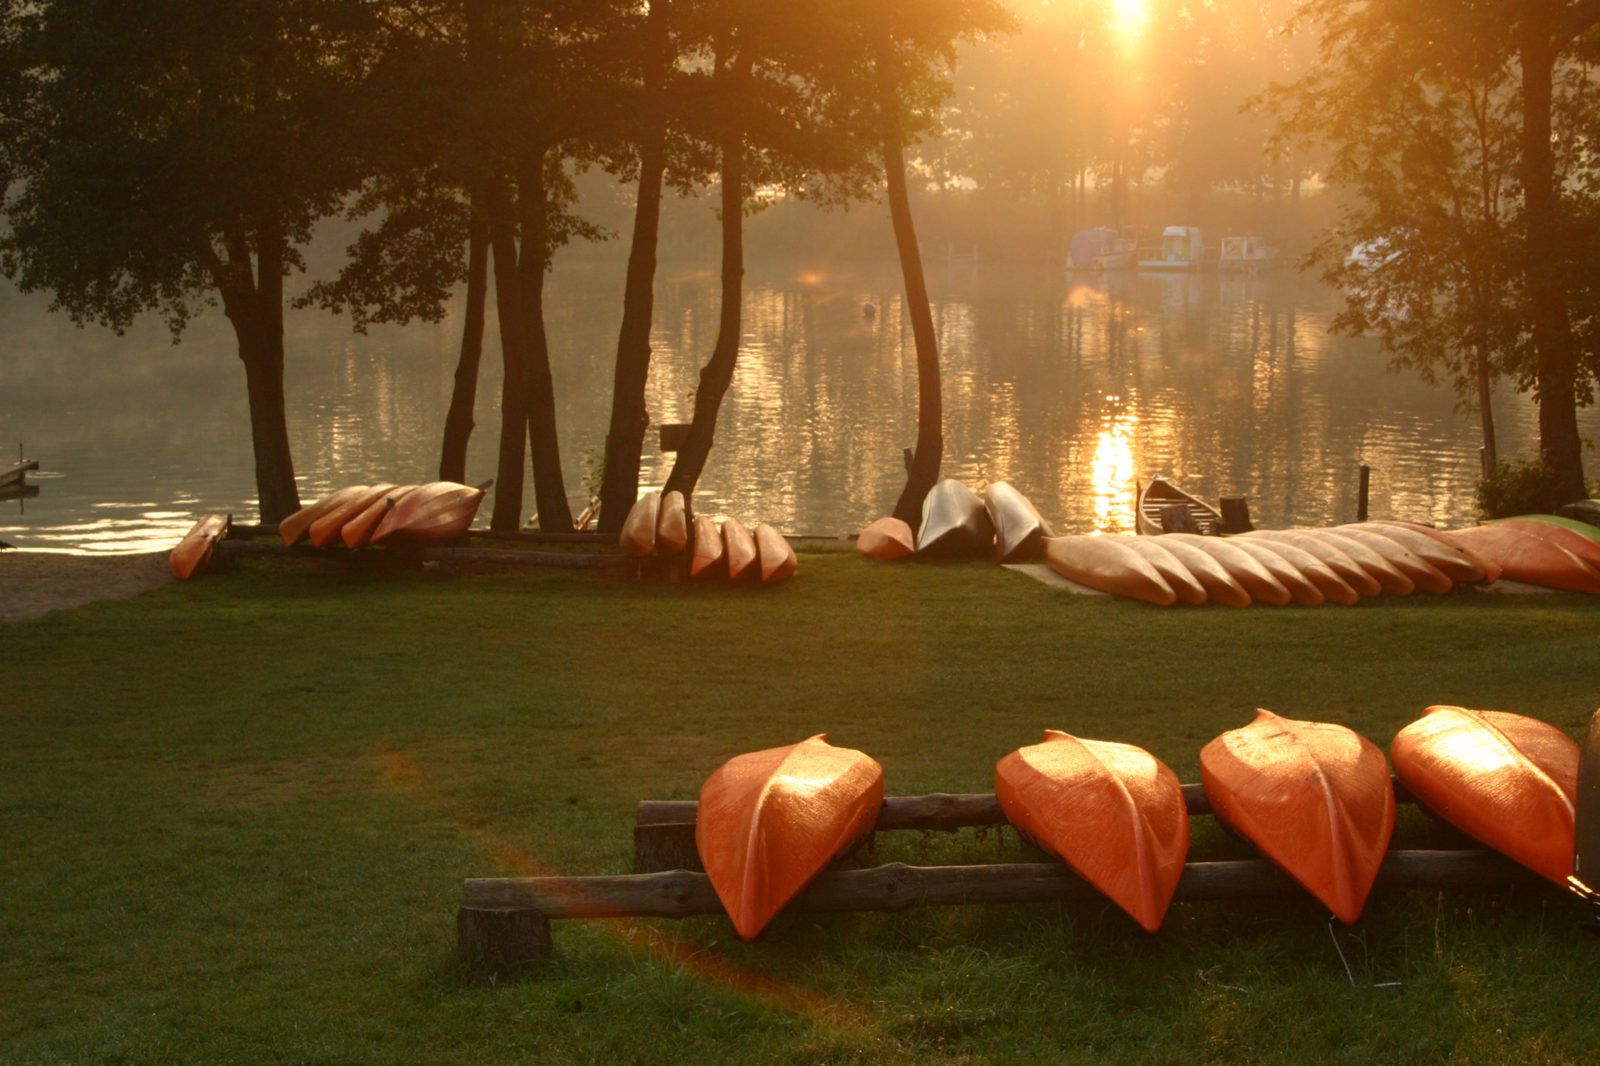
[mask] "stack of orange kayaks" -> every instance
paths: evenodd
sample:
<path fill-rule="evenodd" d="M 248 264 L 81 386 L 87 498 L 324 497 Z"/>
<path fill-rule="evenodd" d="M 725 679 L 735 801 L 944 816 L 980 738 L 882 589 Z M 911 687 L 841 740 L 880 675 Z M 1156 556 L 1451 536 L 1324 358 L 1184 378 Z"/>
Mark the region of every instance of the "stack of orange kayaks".
<path fill-rule="evenodd" d="M 392 508 L 408 495 L 423 487 L 419 485 L 405 485 L 395 487 L 369 504 L 366 508 L 345 524 L 341 531 L 341 538 L 348 548 L 355 549 L 369 544 L 380 523 L 386 518 Z"/>
<path fill-rule="evenodd" d="M 170 554 L 169 565 L 173 574 L 180 580 L 186 580 L 209 562 L 213 555 L 216 543 L 227 535 L 230 520 L 227 516 L 212 514 L 201 518 L 184 536 Z"/>
<path fill-rule="evenodd" d="M 672 557 L 688 553 L 689 575 L 703 580 L 724 577 L 733 582 L 752 575 L 766 585 L 778 585 L 788 580 L 797 571 L 798 559 L 791 545 L 774 527 L 759 523 L 753 534 L 735 518 L 727 518 L 719 528 L 714 520 L 700 515 L 690 520 L 683 494 L 675 490 L 666 493 L 650 492 L 637 499 L 621 529 L 620 544 L 629 555 L 640 558 L 651 556 Z"/>
<path fill-rule="evenodd" d="M 1081 739 L 1053 730 L 1046 730 L 1043 743 L 1019 749 L 996 764 L 995 792 L 1008 821 L 1046 850 L 1056 855 L 1152 933 L 1159 930 L 1184 868 L 1191 833 L 1181 785 L 1173 772 L 1147 751 L 1127 744 Z"/>
<path fill-rule="evenodd" d="M 328 508 L 312 522 L 309 528 L 309 539 L 314 546 L 321 547 L 340 539 L 347 525 L 396 488 L 390 484 L 381 484 L 376 486 L 358 486 L 342 501 Z"/>
<path fill-rule="evenodd" d="M 308 534 L 313 523 L 329 511 L 359 497 L 369 487 L 365 486 L 350 486 L 335 491 L 319 500 L 304 506 L 278 523 L 278 532 L 285 547 L 292 546 Z"/>
<path fill-rule="evenodd" d="M 485 489 L 452 482 L 435 482 L 420 486 L 406 493 L 395 502 L 372 533 L 370 542 L 376 544 L 390 539 L 409 544 L 444 544 L 463 536 L 469 528 L 485 495 Z"/>
<path fill-rule="evenodd" d="M 883 767 L 862 752 L 831 746 L 821 734 L 799 743 L 737 756 L 720 767 L 702 786 L 695 831 L 697 849 L 707 875 L 741 938 L 754 940 L 780 910 L 819 873 L 875 824 L 883 799 Z"/>
<path fill-rule="evenodd" d="M 1574 817 L 1580 749 L 1564 732 L 1538 720 L 1508 713 L 1437 705 L 1397 734 L 1390 749 L 1397 777 L 1420 803 L 1463 832 L 1563 886 L 1573 871 Z"/>
<path fill-rule="evenodd" d="M 908 558 L 915 554 L 915 536 L 909 525 L 900 519 L 891 516 L 878 519 L 863 528 L 857 536 L 856 545 L 858 552 L 867 558 L 878 561 L 893 561 Z"/>
<path fill-rule="evenodd" d="M 1341 921 L 1352 923 L 1358 919 L 1386 851 L 1395 822 L 1395 799 L 1383 751 L 1342 725 L 1285 719 L 1264 709 L 1250 725 L 1225 733 L 1205 746 L 1200 757 L 1203 786 L 1217 816 L 1324 903 Z"/>
<path fill-rule="evenodd" d="M 292 546 L 307 535 L 317 548 L 341 541 L 351 549 L 389 539 L 415 544 L 444 544 L 462 537 L 471 526 L 489 483 L 476 487 L 443 481 L 419 485 L 396 486 L 391 484 L 348 486 L 304 507 L 279 523 L 278 532 L 285 546 Z"/>

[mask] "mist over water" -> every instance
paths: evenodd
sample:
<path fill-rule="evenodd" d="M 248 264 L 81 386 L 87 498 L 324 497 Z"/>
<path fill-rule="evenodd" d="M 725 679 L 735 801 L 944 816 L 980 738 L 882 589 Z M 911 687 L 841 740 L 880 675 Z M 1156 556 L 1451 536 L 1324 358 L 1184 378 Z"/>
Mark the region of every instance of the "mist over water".
<path fill-rule="evenodd" d="M 1075 279 L 1040 264 L 949 270 L 932 263 L 929 279 L 944 365 L 946 473 L 972 483 L 1006 479 L 1030 497 L 1060 532 L 1131 532 L 1135 479 L 1163 473 L 1201 495 L 1247 494 L 1258 526 L 1319 524 L 1353 519 L 1358 464 L 1372 464 L 1372 513 L 1451 525 L 1472 522 L 1479 442 L 1476 415 L 1456 412 L 1453 395 L 1387 369 L 1376 341 L 1327 334 L 1339 295 L 1288 270 L 1253 279 L 1209 273 L 1181 276 L 1130 273 Z M 22 547 L 104 552 L 168 548 L 199 514 L 215 511 L 254 521 L 254 482 L 243 374 L 228 324 L 217 312 L 202 317 L 175 347 L 159 323 L 142 323 L 125 337 L 76 328 L 36 299 L 5 291 L 0 300 L 10 348 L 0 362 L 0 455 L 22 442 L 43 467 L 38 498 L 0 502 L 0 538 Z M 802 534 L 844 535 L 890 510 L 903 482 L 902 448 L 915 442 L 916 366 L 894 264 L 810 265 L 754 263 L 747 276 L 743 349 L 695 507 Z M 314 311 L 287 315 L 289 425 L 303 499 L 346 484 L 433 479 L 459 341 L 459 303 L 445 321 L 351 334 L 347 321 Z M 566 262 L 550 278 L 547 307 L 566 479 L 575 510 L 587 503 L 607 425 L 623 275 L 618 263 Z M 688 421 L 697 374 L 717 334 L 717 277 L 697 264 L 665 261 L 659 274 L 649 408 L 653 423 Z M 468 471 L 470 481 L 493 478 L 498 427 L 499 355 L 492 303 Z M 1504 455 L 1531 455 L 1536 438 L 1533 405 L 1502 390 L 1496 410 Z M 650 430 L 643 478 L 659 486 L 671 466 Z M 1583 433 L 1600 437 L 1600 417 L 1584 411 Z"/>

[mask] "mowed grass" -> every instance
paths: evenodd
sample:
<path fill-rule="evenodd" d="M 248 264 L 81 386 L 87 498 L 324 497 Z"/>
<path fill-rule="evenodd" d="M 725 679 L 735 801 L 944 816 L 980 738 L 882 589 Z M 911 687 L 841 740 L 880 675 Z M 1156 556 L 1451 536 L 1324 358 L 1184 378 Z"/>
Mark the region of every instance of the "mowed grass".
<path fill-rule="evenodd" d="M 1193 781 L 1201 745 L 1263 705 L 1290 716 L 1345 722 L 1382 745 L 1430 703 L 1450 702 L 1531 713 L 1576 734 L 1600 701 L 1600 604 L 1577 596 L 1458 595 L 1336 609 L 1167 610 L 1064 594 L 993 566 L 874 566 L 842 554 L 805 554 L 798 580 L 779 590 L 685 588 L 586 574 L 379 575 L 266 565 L 0 629 L 9 668 L 0 724 L 0 1061 L 344 1062 L 1357 1061 L 1594 1061 L 1599 1054 L 1600 939 L 1577 930 L 1578 909 L 1555 889 L 1377 893 L 1358 927 L 1329 931 L 1326 912 L 1307 899 L 1176 905 L 1160 935 L 1146 936 L 1110 905 L 966 907 L 879 914 L 782 915 L 760 944 L 740 944 L 725 920 L 556 922 L 556 957 L 527 978 L 489 983 L 456 968 L 453 919 L 463 876 L 629 871 L 633 804 L 641 798 L 688 798 L 727 756 L 823 732 L 882 761 L 891 793 L 989 790 L 995 760 L 1050 727 L 1145 745 Z M 979 862 L 1032 856 L 1011 834 L 884 834 L 866 861 Z M 1454 839 L 1406 808 L 1395 844 L 1415 847 Z M 1250 853 L 1199 818 L 1192 859 Z"/>

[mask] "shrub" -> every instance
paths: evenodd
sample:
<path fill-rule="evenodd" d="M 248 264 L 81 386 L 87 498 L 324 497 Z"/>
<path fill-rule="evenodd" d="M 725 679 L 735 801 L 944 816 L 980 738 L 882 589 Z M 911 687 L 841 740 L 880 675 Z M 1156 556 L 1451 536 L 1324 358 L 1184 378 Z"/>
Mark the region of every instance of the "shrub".
<path fill-rule="evenodd" d="M 1553 470 L 1541 459 L 1528 461 L 1500 462 L 1491 476 L 1480 480 L 1476 493 L 1478 505 L 1485 520 L 1525 514 L 1550 513 L 1570 502 L 1560 490 Z"/>

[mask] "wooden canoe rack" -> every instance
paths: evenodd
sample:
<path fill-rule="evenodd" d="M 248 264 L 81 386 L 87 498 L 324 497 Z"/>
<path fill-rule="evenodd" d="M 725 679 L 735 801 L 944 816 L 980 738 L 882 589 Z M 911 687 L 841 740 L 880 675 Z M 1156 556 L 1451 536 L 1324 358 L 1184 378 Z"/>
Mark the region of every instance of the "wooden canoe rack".
<path fill-rule="evenodd" d="M 695 801 L 641 801 L 634 830 L 637 873 L 627 875 L 466 878 L 457 919 L 458 947 L 463 964 L 496 972 L 535 964 L 551 953 L 551 919 L 638 917 L 675 918 L 722 913 L 723 908 L 699 862 L 694 843 Z M 828 869 L 785 909 L 793 911 L 897 911 L 923 906 L 1042 902 L 1094 902 L 1105 897 L 1060 862 L 1017 862 L 948 866 L 918 866 L 895 862 L 864 869 Z M 1537 877 L 1499 854 L 1480 850 L 1390 850 L 1378 875 L 1377 886 L 1442 888 L 1542 883 Z M 873 831 L 943 831 L 1008 825 L 994 794 L 935 794 L 887 798 Z M 1187 862 L 1174 898 L 1178 901 L 1228 900 L 1303 893 L 1304 889 L 1266 860 Z M 1190 815 L 1213 813 L 1201 785 L 1182 786 Z M 1398 789 L 1399 802 L 1414 802 Z"/>

